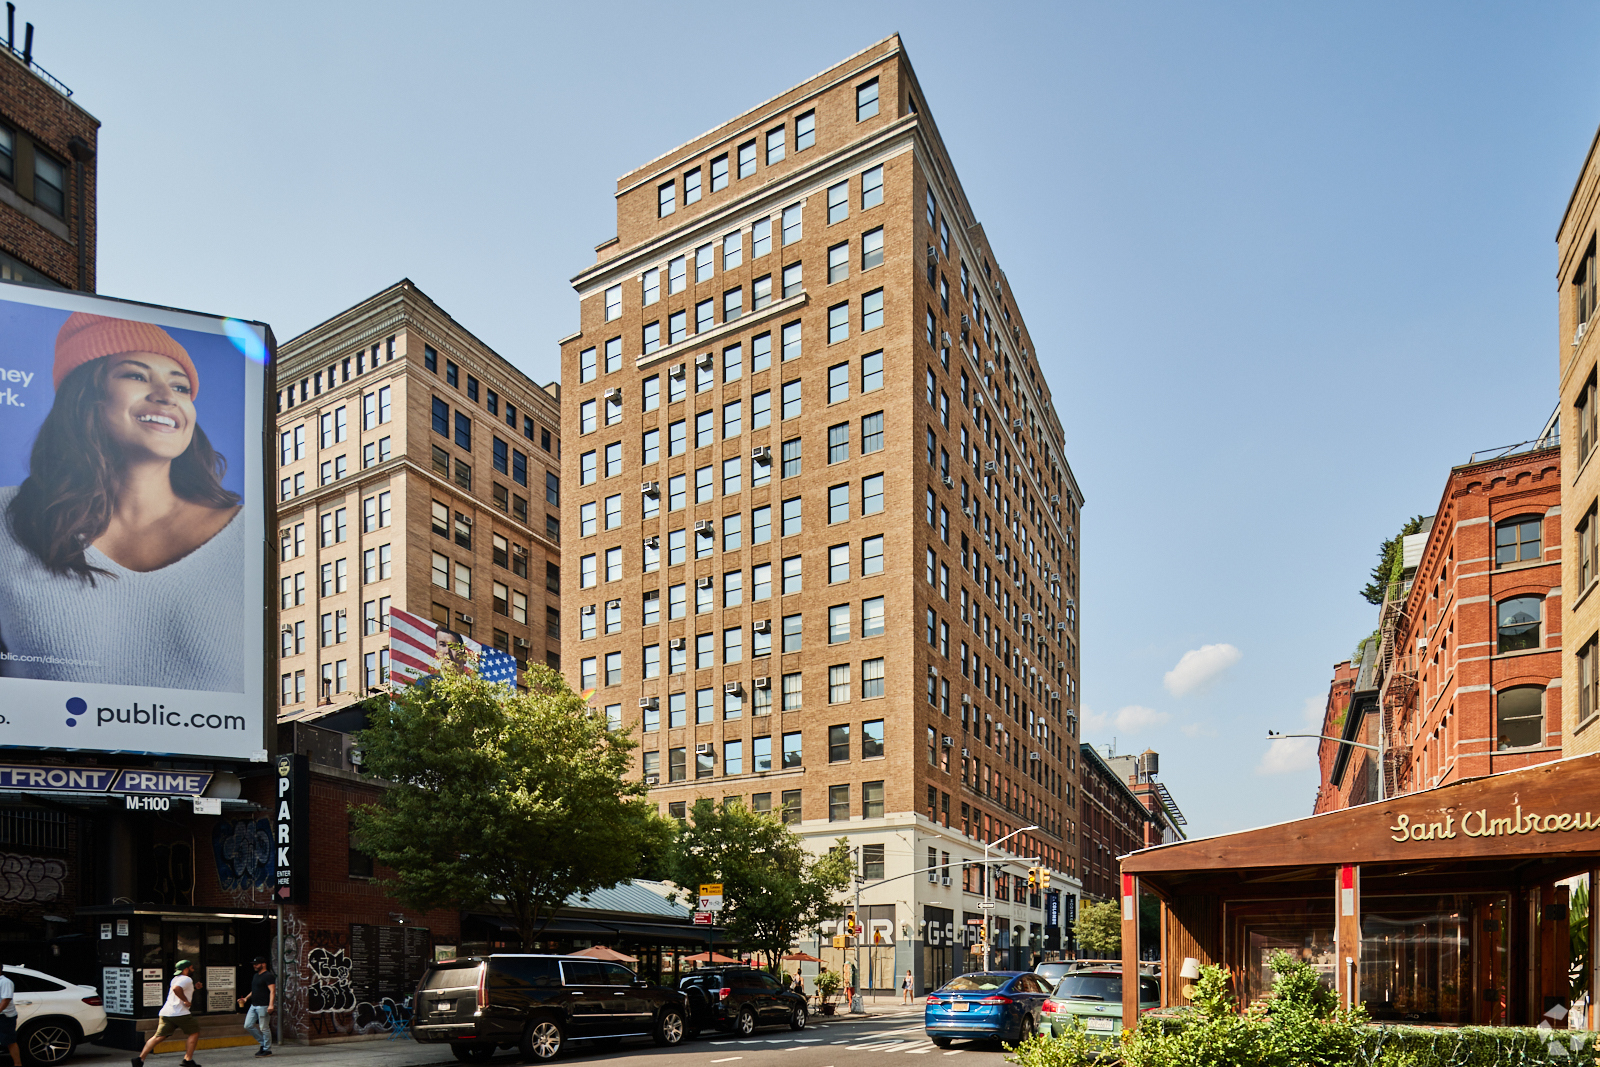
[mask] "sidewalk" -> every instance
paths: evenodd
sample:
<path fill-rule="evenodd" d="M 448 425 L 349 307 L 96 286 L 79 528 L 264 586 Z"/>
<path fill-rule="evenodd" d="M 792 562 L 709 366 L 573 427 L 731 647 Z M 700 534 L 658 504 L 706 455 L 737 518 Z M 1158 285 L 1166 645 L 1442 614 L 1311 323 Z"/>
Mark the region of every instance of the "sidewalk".
<path fill-rule="evenodd" d="M 275 1045 L 271 1057 L 256 1057 L 256 1045 L 198 1050 L 195 1056 L 201 1067 L 241 1067 L 245 1065 L 282 1064 L 292 1067 L 318 1067 L 335 1064 L 339 1067 L 423 1067 L 456 1062 L 448 1046 L 443 1044 L 423 1045 L 408 1037 L 391 1039 L 385 1038 L 336 1042 L 317 1045 Z M 85 1043 L 68 1063 L 84 1067 L 126 1067 L 132 1054 L 125 1050 Z M 146 1061 L 147 1067 L 177 1067 L 182 1058 L 181 1052 L 152 1054 Z"/>

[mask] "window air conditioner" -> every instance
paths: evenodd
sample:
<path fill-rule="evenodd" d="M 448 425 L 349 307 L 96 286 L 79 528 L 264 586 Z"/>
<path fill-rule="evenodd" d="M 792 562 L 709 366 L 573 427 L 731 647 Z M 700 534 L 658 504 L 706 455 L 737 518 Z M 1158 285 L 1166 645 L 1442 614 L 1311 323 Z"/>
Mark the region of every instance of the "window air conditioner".
<path fill-rule="evenodd" d="M 985 369 L 989 374 L 993 374 L 996 369 L 994 362 L 991 360 L 985 360 Z"/>
<path fill-rule="evenodd" d="M 698 369 L 710 369 L 713 364 L 713 357 L 711 353 L 707 352 L 700 355 L 696 358 L 696 365 Z"/>
<path fill-rule="evenodd" d="M 1020 432 L 1023 428 L 1023 420 L 1019 418 L 1013 420 L 1012 426 L 1014 431 Z"/>
<path fill-rule="evenodd" d="M 940 880 L 940 884 L 945 887 L 950 887 L 952 883 L 950 874 L 942 874 Z"/>
<path fill-rule="evenodd" d="M 681 651 L 685 649 L 686 645 L 686 639 L 682 637 L 678 637 L 669 639 L 669 647 L 673 650 Z"/>
<path fill-rule="evenodd" d="M 941 330 L 941 341 L 943 346 L 948 347 L 951 342 L 950 334 L 946 330 Z"/>
<path fill-rule="evenodd" d="M 1060 504 L 1060 498 L 1059 494 L 1052 494 L 1049 501 L 1053 504 Z"/>
<path fill-rule="evenodd" d="M 475 621 L 472 615 L 458 613 L 458 619 L 463 623 L 467 625 L 472 625 Z"/>
<path fill-rule="evenodd" d="M 985 461 L 983 465 L 983 469 L 985 473 L 994 473 L 997 469 L 995 461 Z M 656 483 L 647 483 L 653 486 Z M 654 491 L 649 491 L 653 495 L 654 495 Z"/>
<path fill-rule="evenodd" d="M 710 520 L 696 520 L 694 527 L 697 534 L 711 535 L 713 532 L 713 522 Z"/>
<path fill-rule="evenodd" d="M 655 710 L 659 708 L 659 697 L 641 697 L 638 701 L 638 707 L 642 709 L 651 710 Z"/>
<path fill-rule="evenodd" d="M 939 673 L 937 666 L 930 664 L 928 667 L 928 676 L 938 677 Z"/>
<path fill-rule="evenodd" d="M 642 483 L 641 490 L 643 495 L 651 497 L 659 497 L 659 481 L 647 481 Z"/>
<path fill-rule="evenodd" d="M 933 245 L 927 245 L 927 258 L 930 263 L 937 261 L 937 248 Z"/>
<path fill-rule="evenodd" d="M 686 373 L 686 363 L 678 363 L 668 370 L 670 377 L 677 379 L 683 379 Z"/>
<path fill-rule="evenodd" d="M 962 313 L 960 316 L 960 325 L 961 329 L 964 333 L 970 328 L 970 319 L 967 313 Z"/>
<path fill-rule="evenodd" d="M 696 579 L 697 588 L 706 589 L 712 588 L 714 583 L 713 577 L 709 576 L 705 576 Z"/>
<path fill-rule="evenodd" d="M 758 690 L 770 689 L 770 678 L 766 676 L 760 676 L 753 679 L 753 687 Z"/>
<path fill-rule="evenodd" d="M 1021 616 L 1021 621 L 1025 623 L 1032 623 L 1032 614 L 1024 612 Z"/>
<path fill-rule="evenodd" d="M 620 402 L 622 395 L 622 391 L 620 387 L 613 387 L 606 390 L 604 396 L 607 401 L 616 401 Z"/>
<path fill-rule="evenodd" d="M 963 758 L 968 757 L 971 751 L 966 747 L 961 748 L 961 754 Z"/>
<path fill-rule="evenodd" d="M 725 694 L 732 695 L 738 695 L 742 693 L 742 685 L 739 681 L 725 683 L 724 690 Z"/>
<path fill-rule="evenodd" d="M 770 464 L 771 458 L 771 451 L 770 446 L 764 445 L 754 447 L 752 451 L 752 460 L 765 464 Z"/>
<path fill-rule="evenodd" d="M 949 489 L 954 489 L 954 481 L 950 476 L 946 475 L 941 479 L 944 486 Z"/>
<path fill-rule="evenodd" d="M 512 554 L 519 557 L 526 556 L 527 550 L 525 546 L 514 544 L 512 546 Z"/>
<path fill-rule="evenodd" d="M 582 614 L 587 616 L 596 614 L 596 605 L 594 604 L 583 605 Z"/>
<path fill-rule="evenodd" d="M 970 694 L 962 693 L 960 702 L 964 705 L 972 705 L 972 700 Z"/>
<path fill-rule="evenodd" d="M 659 549 L 659 535 L 652 535 L 644 539 L 644 546 L 655 551 Z"/>
<path fill-rule="evenodd" d="M 948 735 L 944 735 L 942 738 L 942 748 L 949 749 L 954 747 L 953 739 Z"/>
<path fill-rule="evenodd" d="M 754 621 L 752 628 L 754 633 L 763 634 L 771 633 L 771 624 L 770 619 L 763 619 Z"/>
<path fill-rule="evenodd" d="M 696 744 L 696 756 L 714 756 L 714 744 L 702 742 Z"/>
<path fill-rule="evenodd" d="M 644 778 L 644 783 L 648 786 L 654 786 L 659 784 L 659 775 L 646 775 Z"/>
<path fill-rule="evenodd" d="M 1066 628 L 1066 623 L 1063 621 L 1058 621 L 1056 626 L 1057 631 L 1064 631 Z"/>
<path fill-rule="evenodd" d="M 1040 756 L 1038 752 L 1031 752 L 1029 755 L 1029 759 L 1032 763 L 1040 760 Z"/>
<path fill-rule="evenodd" d="M 1002 290 L 1001 283 L 996 279 L 993 284 L 995 294 L 1001 294 Z"/>

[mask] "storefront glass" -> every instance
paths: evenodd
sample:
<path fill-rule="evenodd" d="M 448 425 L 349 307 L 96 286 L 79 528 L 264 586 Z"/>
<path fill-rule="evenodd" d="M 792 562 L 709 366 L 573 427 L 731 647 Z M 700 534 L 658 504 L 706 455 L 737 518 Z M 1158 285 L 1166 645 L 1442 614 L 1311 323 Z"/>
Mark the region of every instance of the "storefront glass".
<path fill-rule="evenodd" d="M 1363 900 L 1360 989 L 1362 1000 L 1374 1019 L 1459 1025 L 1498 1023 L 1504 1016 L 1506 900 L 1502 897 L 1446 895 L 1422 897 L 1369 897 Z"/>

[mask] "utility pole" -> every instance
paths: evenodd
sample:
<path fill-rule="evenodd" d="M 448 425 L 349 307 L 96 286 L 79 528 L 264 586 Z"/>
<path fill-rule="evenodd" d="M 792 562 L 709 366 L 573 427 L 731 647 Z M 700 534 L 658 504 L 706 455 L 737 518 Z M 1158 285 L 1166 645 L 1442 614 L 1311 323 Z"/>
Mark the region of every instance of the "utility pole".
<path fill-rule="evenodd" d="M 861 939 L 859 931 L 851 931 L 855 936 L 855 968 L 853 976 L 852 989 L 853 994 L 851 1009 L 852 1013 L 860 1013 L 863 1009 L 863 1000 L 859 984 L 861 969 Z M 855 925 L 862 930 L 860 907 L 862 887 L 865 879 L 858 866 L 853 878 L 855 886 Z"/>
<path fill-rule="evenodd" d="M 985 913 L 984 920 L 984 937 L 983 970 L 989 969 L 991 939 L 989 935 L 994 905 L 992 894 L 992 872 L 989 865 L 989 854 L 992 843 L 985 841 L 984 882 L 985 898 L 981 906 Z M 1018 829 L 996 840 L 992 844 L 996 846 L 1021 833 L 1039 829 L 1036 824 Z"/>
<path fill-rule="evenodd" d="M 1382 802 L 1387 799 L 1385 777 L 1383 764 L 1384 758 L 1383 742 L 1384 734 L 1380 722 L 1379 737 L 1379 745 L 1373 745 L 1323 734 L 1284 734 L 1268 730 L 1268 741 L 1291 738 L 1309 738 L 1326 740 L 1373 752 L 1378 757 L 1378 801 Z"/>

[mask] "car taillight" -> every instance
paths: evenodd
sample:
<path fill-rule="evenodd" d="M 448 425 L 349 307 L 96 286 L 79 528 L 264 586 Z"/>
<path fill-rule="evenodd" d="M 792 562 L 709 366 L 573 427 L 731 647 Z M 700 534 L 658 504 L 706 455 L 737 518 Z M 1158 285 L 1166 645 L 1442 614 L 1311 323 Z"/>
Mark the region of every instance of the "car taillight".
<path fill-rule="evenodd" d="M 1046 1000 L 1040 1009 L 1044 1013 L 1056 1013 L 1059 1009 L 1055 1003 L 1055 1002 Z"/>
<path fill-rule="evenodd" d="M 1010 997 L 1001 995 L 987 996 L 977 1002 L 982 1005 L 1004 1005 L 1014 1003 Z"/>
<path fill-rule="evenodd" d="M 102 1006 L 102 998 L 97 995 L 82 998 L 82 1002 L 86 1004 L 86 1005 L 98 1007 Z"/>
<path fill-rule="evenodd" d="M 719 1000 L 725 1000 L 730 996 L 732 991 L 731 987 L 724 986 L 719 989 Z"/>
<path fill-rule="evenodd" d="M 926 1003 L 930 1005 L 936 1004 L 940 1004 L 944 1002 L 942 998 L 935 994 L 929 994 L 926 999 Z"/>
<path fill-rule="evenodd" d="M 488 966 L 486 961 L 480 965 L 477 993 L 477 1006 L 480 1013 L 486 1007 L 488 1002 L 487 994 L 488 990 L 487 975 Z"/>

